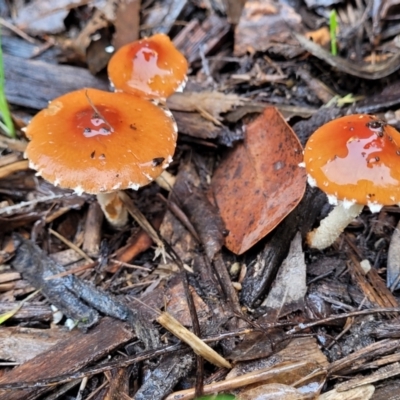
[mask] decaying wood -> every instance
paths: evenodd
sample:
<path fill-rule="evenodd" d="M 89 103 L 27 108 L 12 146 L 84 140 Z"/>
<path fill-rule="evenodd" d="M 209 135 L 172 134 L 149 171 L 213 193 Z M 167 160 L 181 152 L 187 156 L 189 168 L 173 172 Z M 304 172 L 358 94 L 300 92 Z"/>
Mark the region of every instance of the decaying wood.
<path fill-rule="evenodd" d="M 308 361 L 300 361 L 296 363 L 285 363 L 282 365 L 278 365 L 274 367 L 269 367 L 263 370 L 248 373 L 235 378 L 229 379 L 212 384 L 204 386 L 204 394 L 210 394 L 234 389 L 256 383 L 270 381 L 278 375 L 283 373 L 287 374 L 291 374 L 298 369 L 303 368 L 307 365 Z M 194 389 L 189 389 L 179 392 L 177 392 L 167 397 L 166 400 L 189 400 L 194 398 Z"/>
<path fill-rule="evenodd" d="M 60 329 L 46 329 L 48 330 L 30 328 L 16 327 L 9 327 L 0 330 L 0 357 L 5 360 L 17 362 L 21 364 L 45 352 L 58 343 L 69 338 L 70 340 L 78 331 L 71 332 Z"/>
<path fill-rule="evenodd" d="M 105 318 L 93 329 L 87 333 L 76 333 L 67 339 L 60 342 L 46 352 L 42 353 L 31 360 L 3 375 L 0 379 L 0 383 L 25 382 L 33 382 L 51 377 L 55 375 L 74 372 L 94 361 L 107 354 L 113 349 L 133 338 L 134 334 L 132 330 L 127 328 L 125 323 L 109 318 Z M 19 390 L 0 390 L 0 400 L 33 400 L 53 387 L 46 388 Z"/>
<path fill-rule="evenodd" d="M 288 255 L 283 262 L 269 293 L 267 297 L 262 304 L 266 308 L 270 319 L 277 318 L 291 312 L 304 309 L 304 300 L 307 289 L 306 286 L 306 266 L 302 249 L 302 241 L 300 233 L 297 233 L 291 243 Z"/>
<path fill-rule="evenodd" d="M 46 108 L 49 101 L 66 93 L 86 87 L 91 87 L 104 90 L 108 90 L 108 83 L 101 79 L 92 76 L 87 69 L 78 67 L 57 65 L 35 60 L 29 60 L 4 54 L 5 81 L 5 92 L 8 100 L 14 104 L 35 109 L 39 109 Z"/>
<path fill-rule="evenodd" d="M 50 321 L 52 318 L 52 311 L 49 306 L 42 304 L 38 302 L 31 302 L 29 303 L 25 303 L 11 318 L 12 320 L 21 321 L 42 321 L 40 322 Z M 6 313 L 11 311 L 17 308 L 18 303 L 14 302 L 0 302 L 0 314 Z"/>
<path fill-rule="evenodd" d="M 191 24 L 189 24 L 174 38 L 174 42 L 177 47 L 186 57 L 190 63 L 197 61 L 216 50 L 217 46 L 221 46 L 221 45 L 228 34 L 230 27 L 226 19 L 218 17 L 216 14 L 211 15 L 200 24 L 197 20 L 193 20 Z"/>
<path fill-rule="evenodd" d="M 360 287 L 366 297 L 373 303 L 382 307 L 397 307 L 398 303 L 396 299 L 390 291 L 386 287 L 382 281 L 381 277 L 377 274 L 375 270 L 371 269 L 366 276 L 365 273 L 360 265 L 360 263 L 354 255 L 355 254 L 349 254 L 352 261 L 349 265 L 350 272 L 354 280 Z"/>
<path fill-rule="evenodd" d="M 340 392 L 349 390 L 358 387 L 369 384 L 388 379 L 392 378 L 400 374 L 400 364 L 397 362 L 392 364 L 379 368 L 370 375 L 366 377 L 360 378 L 356 378 L 352 379 L 347 382 L 340 384 L 335 389 Z"/>
<path fill-rule="evenodd" d="M 375 388 L 373 385 L 366 385 L 361 387 L 349 390 L 345 392 L 339 392 L 335 389 L 322 394 L 318 398 L 318 400 L 368 400 L 373 398 L 378 400 L 376 396 L 374 396 Z M 389 400 L 388 398 L 385 399 Z"/>
<path fill-rule="evenodd" d="M 360 350 L 356 351 L 348 356 L 338 360 L 330 364 L 329 369 L 329 374 L 338 374 L 344 372 L 344 370 L 356 372 L 358 368 L 362 366 L 366 361 L 371 359 L 377 357 L 390 353 L 398 349 L 400 345 L 400 340 L 395 340 L 385 339 L 379 342 L 375 343 Z"/>
<path fill-rule="evenodd" d="M 249 306 L 253 305 L 271 284 L 276 275 L 277 270 L 286 256 L 289 249 L 290 243 L 299 228 L 303 235 L 310 230 L 322 207 L 326 201 L 325 197 L 321 192 L 310 190 L 306 190 L 306 194 L 296 209 L 289 214 L 276 229 L 272 234 L 266 245 L 255 261 L 248 269 L 247 274 L 243 283 L 243 288 L 241 294 L 241 300 Z"/>
<path fill-rule="evenodd" d="M 6 2 L 2 8 L 3 42 L 6 92 L 17 128 L 21 130 L 37 110 L 66 92 L 88 86 L 110 91 L 104 68 L 114 48 L 132 39 L 165 31 L 189 59 L 189 79 L 185 91 L 166 100 L 175 117 L 180 135 L 170 173 L 177 174 L 177 184 L 158 189 L 154 184 L 142 189 L 139 196 L 127 190 L 125 201 L 144 228 L 139 230 L 134 222 L 118 231 L 102 223 L 102 214 L 91 196 L 78 196 L 45 183 L 22 161 L 26 142 L 0 136 L 0 315 L 5 319 L 38 286 L 48 301 L 29 299 L 0 329 L 0 358 L 4 360 L 0 381 L 0 399 L 35 399 L 52 390 L 49 400 L 69 396 L 111 399 L 162 400 L 180 385 L 192 390 L 174 393 L 167 398 L 192 398 L 201 394 L 204 381 L 206 392 L 230 390 L 252 400 L 254 396 L 330 400 L 398 400 L 400 367 L 398 294 L 395 290 L 399 266 L 394 255 L 398 206 L 387 207 L 377 216 L 364 212 L 342 236 L 343 241 L 322 253 L 308 249 L 301 238 L 328 209 L 326 196 L 309 188 L 301 203 L 261 242 L 237 257 L 224 247 L 226 233 L 209 187 L 226 147 L 239 147 L 244 138 L 243 127 L 269 105 L 281 111 L 286 122 L 296 120 L 293 129 L 303 146 L 313 131 L 331 119 L 354 112 L 384 112 L 388 121 L 400 127 L 398 70 L 400 53 L 394 37 L 398 32 L 396 0 L 390 0 L 380 8 L 378 3 L 337 5 L 339 56 L 327 52 L 330 39 L 327 26 L 323 26 L 324 41 L 311 42 L 297 31 L 316 39 L 321 22 L 314 9 L 329 11 L 323 0 L 306 0 L 296 8 L 277 0 L 156 1 L 110 0 L 94 4 L 36 0 L 25 7 L 21 2 Z M 223 368 L 215 369 L 184 344 L 174 344 L 179 340 L 157 323 L 155 309 L 164 309 L 161 318 L 171 315 L 195 334 L 196 341 L 208 343 L 221 358 L 215 363 Z M 64 330 L 49 304 L 57 306 L 88 332 Z M 52 20 L 40 27 L 34 39 L 20 29 L 31 29 L 47 5 Z M 243 188 L 234 194 L 248 202 L 253 194 Z M 352 95 L 336 104 L 333 95 Z M 372 267 L 368 272 L 361 268 L 360 260 Z M 257 381 L 258 389 L 241 386 Z M 269 128 L 276 122 L 267 120 L 262 128 Z M 19 234 L 14 245 L 10 231 Z M 238 219 L 244 208 L 239 208 L 233 218 Z M 284 153 L 293 146 L 281 145 Z M 132 198 L 140 199 L 136 210 Z M 392 290 L 385 286 L 385 273 Z M 385 260 L 390 242 L 389 263 Z M 95 78 L 88 70 L 101 74 Z M 62 30 L 55 38 L 54 29 Z"/>

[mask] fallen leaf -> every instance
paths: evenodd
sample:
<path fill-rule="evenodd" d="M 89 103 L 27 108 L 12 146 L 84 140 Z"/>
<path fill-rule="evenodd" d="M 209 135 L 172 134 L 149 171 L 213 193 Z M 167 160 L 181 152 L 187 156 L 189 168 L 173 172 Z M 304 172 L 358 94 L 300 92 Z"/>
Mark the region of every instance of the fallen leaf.
<path fill-rule="evenodd" d="M 243 11 L 238 24 L 235 30 L 235 42 L 234 53 L 238 56 L 246 54 L 249 51 L 264 51 L 279 43 L 283 43 L 285 46 L 295 44 L 291 39 L 288 26 L 295 30 L 299 29 L 302 19 L 295 9 L 285 3 L 272 0 L 248 0 L 245 4 Z"/>
<path fill-rule="evenodd" d="M 204 110 L 218 121 L 222 119 L 220 114 L 225 113 L 245 104 L 249 100 L 234 94 L 227 94 L 215 91 L 191 92 L 186 91 L 182 93 L 175 93 L 167 99 L 167 105 L 170 110 L 177 111 L 193 112 L 195 111 Z"/>
<path fill-rule="evenodd" d="M 17 27 L 28 33 L 33 35 L 52 34 L 60 33 L 65 31 L 65 27 L 64 20 L 67 16 L 71 8 L 79 7 L 87 1 L 55 0 L 35 0 L 18 10 L 18 16 L 13 20 Z"/>
<path fill-rule="evenodd" d="M 303 196 L 306 184 L 306 174 L 304 169 L 298 166 L 302 159 L 302 147 L 297 137 L 278 111 L 273 107 L 267 107 L 260 116 L 246 127 L 246 133 L 244 142 L 239 144 L 224 158 L 214 174 L 212 181 L 212 189 L 222 218 L 229 233 L 226 239 L 226 247 L 237 254 L 242 254 L 272 230 L 287 215 L 294 209 Z"/>

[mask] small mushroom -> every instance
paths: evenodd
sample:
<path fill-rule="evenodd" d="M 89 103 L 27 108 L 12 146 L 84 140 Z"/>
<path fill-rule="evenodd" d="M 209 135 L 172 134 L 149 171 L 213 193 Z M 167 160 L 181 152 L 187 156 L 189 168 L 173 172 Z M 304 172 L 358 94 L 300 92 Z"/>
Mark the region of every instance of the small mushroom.
<path fill-rule="evenodd" d="M 363 208 L 366 204 L 372 212 L 377 212 L 385 205 L 400 204 L 400 133 L 395 129 L 376 117 L 368 115 L 355 114 L 336 119 L 322 126 L 309 138 L 304 151 L 304 165 L 308 174 L 308 181 L 311 186 L 316 186 L 327 194 L 329 202 L 337 207 L 321 222 L 320 226 L 308 234 L 307 241 L 311 248 L 323 249 L 331 245 L 350 222 L 361 213 Z"/>
<path fill-rule="evenodd" d="M 25 155 L 29 160 L 31 168 L 36 170 L 39 175 L 57 186 L 72 189 L 79 194 L 84 192 L 97 195 L 98 200 L 109 222 L 116 227 L 124 225 L 127 220 L 127 213 L 118 195 L 118 191 L 129 188 L 136 190 L 157 178 L 168 166 L 172 160 L 177 140 L 177 127 L 170 112 L 155 105 L 144 99 L 124 93 L 111 93 L 93 89 L 81 89 L 64 95 L 52 101 L 47 108 L 40 111 L 31 121 L 26 129 L 26 135 L 30 139 Z"/>
<path fill-rule="evenodd" d="M 108 72 L 109 78 L 116 91 L 121 91 L 150 99 L 164 99 L 182 88 L 186 81 L 186 75 L 188 67 L 187 59 L 177 50 L 169 38 L 164 34 L 157 34 L 150 37 L 139 40 L 126 45 L 120 48 L 111 58 L 108 65 Z"/>

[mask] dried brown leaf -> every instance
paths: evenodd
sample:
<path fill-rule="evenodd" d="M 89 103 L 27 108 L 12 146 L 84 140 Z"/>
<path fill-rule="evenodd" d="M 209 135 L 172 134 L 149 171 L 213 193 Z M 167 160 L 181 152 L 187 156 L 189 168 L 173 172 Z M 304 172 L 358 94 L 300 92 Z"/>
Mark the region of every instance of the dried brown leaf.
<path fill-rule="evenodd" d="M 306 175 L 304 170 L 298 166 L 302 159 L 302 149 L 297 137 L 278 111 L 273 107 L 268 107 L 256 120 L 246 127 L 246 139 L 227 155 L 216 171 L 212 180 L 212 189 L 223 220 L 229 233 L 226 239 L 226 246 L 232 251 L 238 254 L 242 254 L 267 234 L 289 213 L 296 207 L 303 195 L 306 183 Z"/>

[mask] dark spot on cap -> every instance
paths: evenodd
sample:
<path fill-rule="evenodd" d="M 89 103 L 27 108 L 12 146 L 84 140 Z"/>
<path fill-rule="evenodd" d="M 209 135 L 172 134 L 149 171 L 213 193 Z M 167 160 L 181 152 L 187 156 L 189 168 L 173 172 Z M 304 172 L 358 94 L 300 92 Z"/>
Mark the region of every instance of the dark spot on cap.
<path fill-rule="evenodd" d="M 153 166 L 158 166 L 162 164 L 164 162 L 165 158 L 161 157 L 157 157 L 159 158 L 154 158 L 152 161 Z"/>
<path fill-rule="evenodd" d="M 93 151 L 90 155 L 90 156 L 93 160 L 95 156 L 95 151 Z"/>

